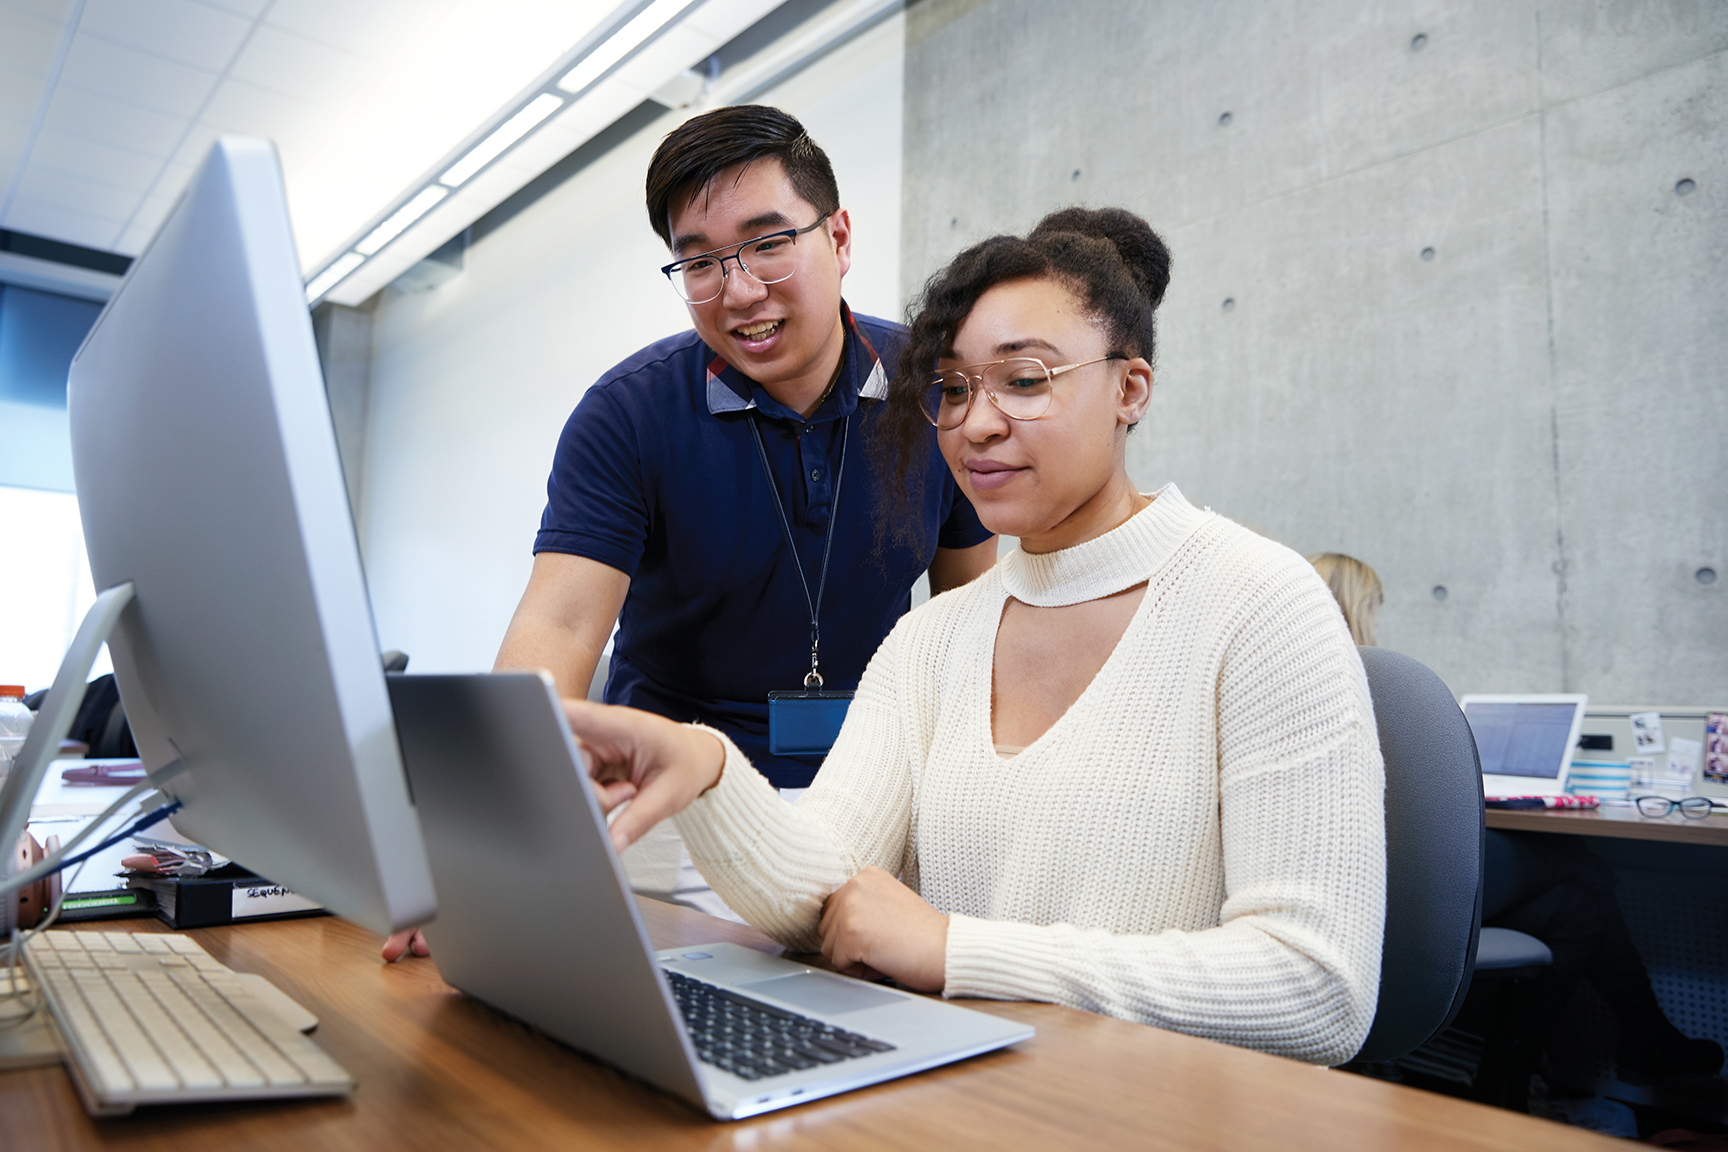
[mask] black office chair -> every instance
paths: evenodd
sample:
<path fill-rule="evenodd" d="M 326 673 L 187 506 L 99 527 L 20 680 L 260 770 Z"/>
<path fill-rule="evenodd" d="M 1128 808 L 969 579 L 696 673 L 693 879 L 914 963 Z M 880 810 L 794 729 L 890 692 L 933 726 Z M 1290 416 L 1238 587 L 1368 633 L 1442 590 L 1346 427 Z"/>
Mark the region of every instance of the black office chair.
<path fill-rule="evenodd" d="M 1518 1050 L 1519 1021 L 1530 985 L 1554 959 L 1548 945 L 1534 936 L 1508 928 L 1484 927 L 1480 931 L 1474 979 L 1489 986 L 1485 991 L 1491 997 L 1482 1037 L 1482 1054 L 1471 1084 L 1471 1097 L 1482 1102 L 1519 1111 L 1526 1110 L 1529 1073 L 1538 1053 Z M 1491 918 L 1504 910 L 1506 884 L 1489 884 L 1493 867 L 1508 868 L 1507 833 L 1490 830 L 1485 839 L 1485 865 L 1490 871 L 1485 879 L 1483 914 Z"/>
<path fill-rule="evenodd" d="M 1480 926 L 1484 835 L 1483 798 L 1479 762 L 1473 735 L 1450 691 L 1433 672 L 1412 658 L 1376 647 L 1359 648 L 1367 675 L 1386 770 L 1387 903 L 1378 1005 L 1369 1035 L 1351 1064 L 1391 1061 L 1417 1048 L 1449 1026 L 1462 1003 L 1476 966 Z"/>

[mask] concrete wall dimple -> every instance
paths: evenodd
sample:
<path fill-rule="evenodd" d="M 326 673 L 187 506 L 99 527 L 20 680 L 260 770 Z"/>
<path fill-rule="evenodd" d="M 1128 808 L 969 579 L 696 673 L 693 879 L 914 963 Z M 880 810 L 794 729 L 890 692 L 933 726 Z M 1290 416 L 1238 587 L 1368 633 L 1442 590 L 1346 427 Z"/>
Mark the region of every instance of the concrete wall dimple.
<path fill-rule="evenodd" d="M 1430 663 L 1456 691 L 1584 690 L 1601 702 L 1710 702 L 1728 698 L 1728 601 L 1697 573 L 1721 570 L 1728 547 L 1728 455 L 1719 426 L 1728 372 L 1728 5 L 1692 0 L 1404 0 L 1370 6 L 1339 0 L 1215 4 L 925 0 L 907 9 L 901 283 L 907 298 L 955 251 L 995 231 L 1022 231 L 1065 203 L 1123 204 L 1148 218 L 1173 248 L 1153 409 L 1130 444 L 1130 467 L 1143 487 L 1174 478 L 1194 497 L 1304 552 L 1342 550 L 1375 564 L 1388 586 L 1381 641 Z"/>

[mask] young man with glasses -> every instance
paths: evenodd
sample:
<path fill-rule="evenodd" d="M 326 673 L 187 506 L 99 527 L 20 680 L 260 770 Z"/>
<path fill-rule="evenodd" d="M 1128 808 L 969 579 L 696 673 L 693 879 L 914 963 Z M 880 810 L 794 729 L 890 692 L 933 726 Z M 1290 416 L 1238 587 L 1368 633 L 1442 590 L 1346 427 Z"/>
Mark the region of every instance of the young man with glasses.
<path fill-rule="evenodd" d="M 881 520 L 891 504 L 886 467 L 871 450 L 873 423 L 903 334 L 900 326 L 851 313 L 840 294 L 851 260 L 852 232 L 827 158 L 793 117 L 770 107 L 724 108 L 688 121 L 665 138 L 650 164 L 646 190 L 650 221 L 674 258 L 662 271 L 689 308 L 694 330 L 652 344 L 607 373 L 584 394 L 564 430 L 554 458 L 532 574 L 497 658 L 497 669 L 548 668 L 564 696 L 583 697 L 616 620 L 619 628 L 604 698 L 684 721 L 697 720 L 727 732 L 778 787 L 807 786 L 822 756 L 774 754 L 769 748 L 769 692 L 802 689 L 815 663 L 824 690 L 850 690 L 893 623 L 908 609 L 910 586 L 928 569 L 933 593 L 966 583 L 995 562 L 995 543 L 949 475 L 931 436 L 926 477 L 916 509 L 924 545 L 914 550 Z"/>

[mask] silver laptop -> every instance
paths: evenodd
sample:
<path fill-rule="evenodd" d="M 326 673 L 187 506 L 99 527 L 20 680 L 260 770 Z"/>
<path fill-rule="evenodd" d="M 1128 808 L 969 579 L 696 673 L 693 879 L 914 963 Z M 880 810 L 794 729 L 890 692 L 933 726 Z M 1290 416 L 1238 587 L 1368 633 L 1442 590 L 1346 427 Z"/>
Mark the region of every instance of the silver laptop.
<path fill-rule="evenodd" d="M 531 674 L 390 676 L 390 695 L 407 773 L 423 831 L 440 911 L 426 933 L 440 972 L 452 986 L 723 1120 L 744 1117 L 892 1079 L 1029 1039 L 1035 1029 L 938 1000 L 848 978 L 739 946 L 720 943 L 655 952 L 650 944 L 550 679 Z"/>
<path fill-rule="evenodd" d="M 1459 700 L 1478 747 L 1485 796 L 1554 796 L 1565 794 L 1573 752 L 1578 743 L 1587 701 L 1585 694 L 1490 695 L 1470 693 Z"/>

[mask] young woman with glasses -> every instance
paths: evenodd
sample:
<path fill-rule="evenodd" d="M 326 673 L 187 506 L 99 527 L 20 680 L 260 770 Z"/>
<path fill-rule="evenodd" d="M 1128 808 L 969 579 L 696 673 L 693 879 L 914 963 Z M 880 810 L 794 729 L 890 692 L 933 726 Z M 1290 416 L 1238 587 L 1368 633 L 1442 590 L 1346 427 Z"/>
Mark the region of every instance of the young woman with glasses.
<path fill-rule="evenodd" d="M 702 873 L 747 920 L 795 950 L 822 950 L 841 972 L 882 975 L 945 995 L 1054 1001 L 1323 1064 L 1347 1061 L 1361 1044 L 1375 1010 L 1384 908 L 1383 773 L 1363 668 L 1326 586 L 1301 557 L 1185 500 L 1173 484 L 1143 495 L 1126 472 L 1125 438 L 1149 407 L 1155 346 L 1154 314 L 1168 281 L 1169 254 L 1145 221 L 1123 210 L 1067 210 L 1048 217 L 1027 237 L 998 236 L 962 253 L 930 283 L 891 387 L 881 451 L 905 465 L 932 423 L 947 465 L 989 529 L 1021 541 L 994 569 L 905 616 L 872 659 L 838 740 L 808 794 L 787 805 L 723 736 L 573 700 L 567 707 L 607 808 L 633 800 L 612 826 L 620 846 L 672 813 Z"/>

